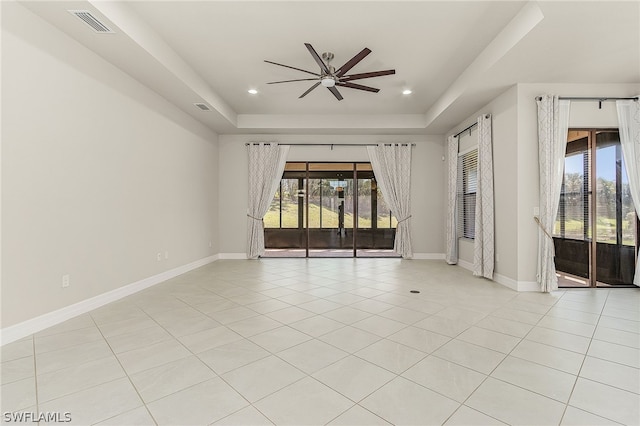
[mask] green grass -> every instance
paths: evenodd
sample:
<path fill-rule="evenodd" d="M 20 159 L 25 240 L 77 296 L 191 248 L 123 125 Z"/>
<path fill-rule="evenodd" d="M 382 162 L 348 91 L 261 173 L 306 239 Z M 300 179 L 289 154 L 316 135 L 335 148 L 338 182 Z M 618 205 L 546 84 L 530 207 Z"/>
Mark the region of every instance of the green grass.
<path fill-rule="evenodd" d="M 283 203 L 282 208 L 282 228 L 298 228 L 298 203 Z M 330 210 L 323 206 L 322 209 L 322 228 L 338 228 L 338 213 Z M 265 228 L 279 228 L 279 213 L 277 205 L 273 205 L 264 217 L 264 224 Z M 320 228 L 320 213 L 321 209 L 319 205 L 311 203 L 309 205 L 309 228 Z M 371 218 L 359 217 L 358 224 L 358 228 L 371 228 Z M 389 228 L 389 216 L 378 216 L 378 228 Z M 345 213 L 344 220 L 345 224 L 345 228 L 353 228 L 353 222 L 354 218 L 351 213 Z M 397 225 L 396 217 L 392 217 L 392 225 L 395 229 Z"/>
<path fill-rule="evenodd" d="M 603 243 L 616 244 L 616 226 L 616 219 L 612 218 L 598 217 L 596 225 L 597 231 L 597 241 Z M 583 235 L 583 221 L 579 220 L 565 220 L 565 236 L 568 238 L 582 239 Z M 633 235 L 633 228 L 631 228 L 628 222 L 623 220 L 623 245 L 635 246 L 635 241 Z M 560 231 L 560 222 L 558 219 L 555 224 L 554 233 L 555 231 L 558 235 Z M 589 232 L 588 236 L 591 237 L 591 233 Z"/>

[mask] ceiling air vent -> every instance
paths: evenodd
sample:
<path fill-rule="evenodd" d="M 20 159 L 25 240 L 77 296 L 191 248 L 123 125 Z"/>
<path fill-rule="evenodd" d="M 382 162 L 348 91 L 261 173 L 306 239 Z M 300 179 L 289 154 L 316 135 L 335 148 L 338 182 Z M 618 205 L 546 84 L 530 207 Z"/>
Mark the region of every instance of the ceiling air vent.
<path fill-rule="evenodd" d="M 74 15 L 80 19 L 86 24 L 92 28 L 95 32 L 100 33 L 115 33 L 110 28 L 98 20 L 90 11 L 86 10 L 69 10 L 70 13 Z"/>
<path fill-rule="evenodd" d="M 210 111 L 210 107 L 207 105 L 203 103 L 194 103 L 195 106 L 204 111 Z"/>

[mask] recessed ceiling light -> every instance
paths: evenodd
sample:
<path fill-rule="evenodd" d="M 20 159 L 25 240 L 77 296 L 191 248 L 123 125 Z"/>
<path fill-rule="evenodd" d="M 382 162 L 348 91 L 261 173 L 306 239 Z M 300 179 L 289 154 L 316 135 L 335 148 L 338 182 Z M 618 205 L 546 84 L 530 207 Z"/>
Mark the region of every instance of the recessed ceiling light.
<path fill-rule="evenodd" d="M 412 91 L 408 89 L 404 89 L 406 90 L 403 90 L 402 94 L 404 95 L 408 95 L 412 93 Z"/>
<path fill-rule="evenodd" d="M 249 88 L 248 93 L 254 95 L 258 93 L 259 92 L 255 89 L 250 89 Z"/>

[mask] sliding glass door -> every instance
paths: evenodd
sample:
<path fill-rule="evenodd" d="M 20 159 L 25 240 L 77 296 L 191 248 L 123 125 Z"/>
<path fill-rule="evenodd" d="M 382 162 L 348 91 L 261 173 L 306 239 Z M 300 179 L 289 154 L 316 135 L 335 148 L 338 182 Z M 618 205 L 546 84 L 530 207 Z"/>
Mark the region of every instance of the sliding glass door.
<path fill-rule="evenodd" d="M 614 286 L 631 284 L 635 270 L 636 247 L 638 243 L 638 219 L 631 200 L 629 185 L 617 130 L 570 130 L 565 160 L 565 171 L 558 214 L 554 231 L 554 239 L 556 251 L 556 266 L 559 276 L 559 285 L 575 287 Z"/>
<path fill-rule="evenodd" d="M 265 245 L 268 257 L 351 257 L 396 256 L 392 251 L 397 221 L 388 208 L 378 187 L 370 163 L 310 163 L 287 163 L 283 177 L 270 209 L 265 218 Z"/>
<path fill-rule="evenodd" d="M 358 231 L 356 242 L 358 255 L 374 257 L 387 254 L 393 246 L 397 224 L 397 220 L 387 205 L 377 183 L 369 164 L 365 164 L 358 173 L 357 185 L 358 201 L 357 227 Z M 370 169 L 364 170 L 366 165 Z"/>
<path fill-rule="evenodd" d="M 333 163 L 310 163 L 309 167 L 308 180 L 308 195 L 306 207 L 308 212 L 308 257 L 352 257 L 354 253 L 354 240 L 355 236 L 354 221 L 354 215 L 356 207 L 354 195 L 354 177 L 353 164 Z"/>

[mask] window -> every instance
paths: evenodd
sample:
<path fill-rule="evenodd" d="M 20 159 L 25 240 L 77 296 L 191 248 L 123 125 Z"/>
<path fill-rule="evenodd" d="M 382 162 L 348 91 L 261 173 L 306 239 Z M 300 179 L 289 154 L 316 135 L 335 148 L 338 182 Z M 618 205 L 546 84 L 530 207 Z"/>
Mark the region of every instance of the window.
<path fill-rule="evenodd" d="M 583 137 L 567 143 L 563 180 L 558 211 L 553 233 L 554 237 L 585 241 L 591 238 L 591 229 L 589 225 L 589 208 L 591 201 L 591 156 L 587 137 Z"/>
<path fill-rule="evenodd" d="M 391 255 L 398 221 L 389 208 L 378 185 L 370 163 L 360 162 L 287 162 L 282 178 L 275 192 L 271 205 L 263 220 L 265 231 L 265 248 L 275 250 L 282 254 L 282 250 L 296 250 L 295 256 L 302 255 L 308 257 L 334 255 L 341 257 L 353 255 L 380 256 Z"/>
<path fill-rule="evenodd" d="M 307 164 L 288 162 L 269 209 L 264 218 L 264 227 L 268 229 L 338 229 L 339 223 L 340 209 L 344 209 L 344 228 L 352 229 L 356 219 L 358 228 L 367 229 L 396 229 L 397 220 L 390 210 L 375 180 L 370 163 L 310 163 L 307 171 Z M 357 181 L 353 179 L 354 167 L 357 174 Z M 357 195 L 357 208 L 354 204 L 354 199 Z M 308 211 L 308 223 L 306 217 Z"/>
<path fill-rule="evenodd" d="M 598 243 L 617 244 L 628 246 L 635 246 L 636 228 L 636 215 L 631 196 L 630 188 L 618 132 L 597 132 L 596 137 L 596 206 L 595 210 L 596 230 L 596 239 Z"/>
<path fill-rule="evenodd" d="M 282 179 L 273 199 L 269 209 L 263 220 L 265 228 L 301 228 L 303 223 L 304 213 L 303 204 L 304 191 L 303 180 L 300 178 L 287 178 L 285 172 L 285 177 Z"/>
<path fill-rule="evenodd" d="M 553 236 L 565 239 L 588 241 L 592 238 L 591 214 L 595 213 L 596 240 L 600 243 L 617 244 L 635 246 L 636 224 L 635 210 L 631 199 L 628 179 L 619 141 L 618 131 L 604 131 L 570 130 L 570 139 L 567 144 L 563 181 Z M 596 175 L 592 177 L 592 169 L 593 141 L 595 142 L 595 164 Z M 592 202 L 594 179 L 596 203 Z M 589 143 L 589 137 L 594 140 Z"/>
<path fill-rule="evenodd" d="M 376 192 L 377 210 L 377 228 L 379 229 L 384 228 L 393 229 L 397 228 L 398 223 L 397 219 L 388 206 L 384 198 L 384 196 L 376 183 L 374 191 Z"/>
<path fill-rule="evenodd" d="M 343 211 L 343 220 L 342 227 L 349 229 L 353 228 L 353 184 L 352 173 L 331 171 L 323 172 L 310 172 L 310 177 L 308 180 L 309 196 L 308 200 L 309 218 L 308 227 L 312 229 L 336 229 L 340 227 L 340 212 Z"/>
<path fill-rule="evenodd" d="M 469 150 L 458 155 L 458 180 L 457 184 L 458 192 L 458 236 L 464 238 L 475 239 L 475 214 L 476 206 L 478 150 L 477 146 Z"/>

